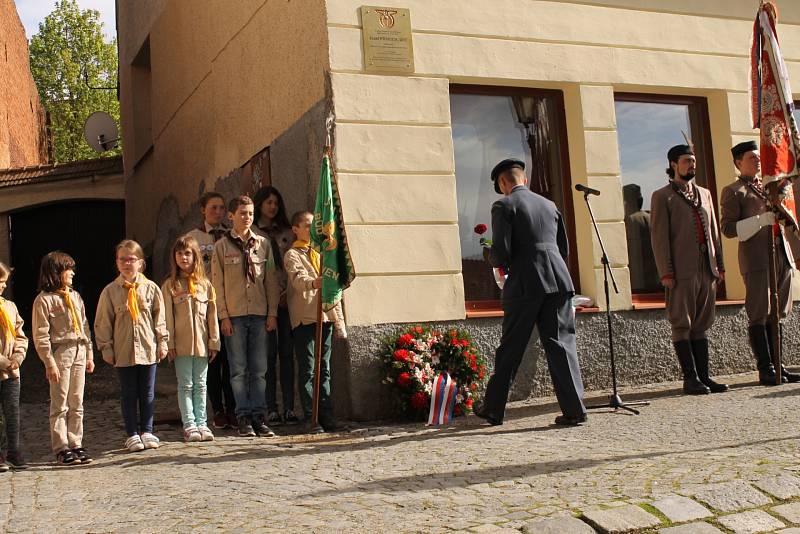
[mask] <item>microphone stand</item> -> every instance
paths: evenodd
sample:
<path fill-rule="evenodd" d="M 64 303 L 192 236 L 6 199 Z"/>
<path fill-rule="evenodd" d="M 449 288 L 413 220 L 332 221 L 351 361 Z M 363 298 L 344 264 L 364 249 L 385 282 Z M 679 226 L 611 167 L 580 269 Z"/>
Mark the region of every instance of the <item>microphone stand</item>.
<path fill-rule="evenodd" d="M 641 413 L 630 406 L 636 406 L 649 405 L 649 402 L 643 401 L 624 403 L 618 393 L 617 384 L 617 379 L 610 306 L 609 275 L 613 284 L 615 295 L 619 292 L 597 224 L 589 199 L 590 191 L 583 189 L 583 195 L 602 254 L 601 261 L 604 273 L 604 288 L 606 307 L 606 313 L 612 381 L 612 393 L 607 404 L 603 404 L 591 406 L 587 406 L 587 409 L 593 409 L 612 408 L 615 412 L 620 409 L 626 410 L 636 415 Z"/>

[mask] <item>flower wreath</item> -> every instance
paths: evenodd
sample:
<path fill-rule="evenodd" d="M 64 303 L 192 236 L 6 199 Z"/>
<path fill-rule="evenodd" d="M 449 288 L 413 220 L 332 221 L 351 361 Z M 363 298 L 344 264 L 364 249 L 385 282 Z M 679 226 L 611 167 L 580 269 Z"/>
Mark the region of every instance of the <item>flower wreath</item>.
<path fill-rule="evenodd" d="M 486 375 L 485 359 L 474 345 L 468 332 L 457 329 L 442 331 L 426 326 L 415 325 L 385 339 L 382 345 L 380 357 L 384 365 L 384 383 L 392 385 L 403 414 L 414 419 L 424 419 L 428 414 L 434 378 L 440 373 L 447 372 L 457 385 L 456 400 L 454 416 L 467 414 L 472 411 L 474 394 L 483 386 Z"/>

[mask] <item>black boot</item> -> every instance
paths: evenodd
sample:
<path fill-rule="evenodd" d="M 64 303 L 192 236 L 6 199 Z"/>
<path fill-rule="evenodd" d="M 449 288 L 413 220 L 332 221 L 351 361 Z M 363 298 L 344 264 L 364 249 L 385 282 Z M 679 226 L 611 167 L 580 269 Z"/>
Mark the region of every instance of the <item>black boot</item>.
<path fill-rule="evenodd" d="M 683 374 L 683 390 L 685 394 L 695 395 L 710 394 L 710 389 L 700 381 L 697 373 L 691 344 L 689 340 L 682 340 L 673 343 Z"/>
<path fill-rule="evenodd" d="M 748 334 L 751 348 L 756 359 L 760 385 L 771 386 L 776 385 L 775 369 L 772 363 L 768 330 L 765 325 L 751 325 L 748 329 Z"/>
<path fill-rule="evenodd" d="M 800 374 L 790 372 L 781 364 L 781 374 L 783 383 L 795 383 L 800 382 Z M 781 353 L 783 356 L 783 323 L 779 323 L 779 338 L 781 349 Z M 770 335 L 772 328 L 770 324 L 768 324 L 767 327 L 768 338 L 770 342 L 770 353 L 772 353 L 772 338 Z"/>
<path fill-rule="evenodd" d="M 728 391 L 729 385 L 715 382 L 709 375 L 709 360 L 708 339 L 704 338 L 702 339 L 695 339 L 691 340 L 691 345 L 698 377 L 702 383 L 710 389 L 711 393 L 719 393 Z"/>

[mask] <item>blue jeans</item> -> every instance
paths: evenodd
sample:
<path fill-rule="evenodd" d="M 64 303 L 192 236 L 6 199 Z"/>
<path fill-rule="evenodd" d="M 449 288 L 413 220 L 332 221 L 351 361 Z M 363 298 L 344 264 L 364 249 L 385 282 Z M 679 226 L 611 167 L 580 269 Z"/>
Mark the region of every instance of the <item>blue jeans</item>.
<path fill-rule="evenodd" d="M 14 455 L 19 453 L 20 413 L 19 407 L 20 387 L 20 378 L 10 378 L 5 380 L 0 380 L 0 406 L 2 407 L 4 427 L 0 429 L 5 435 L 5 444 L 7 453 Z M 0 443 L 4 440 L 0 439 Z"/>
<path fill-rule="evenodd" d="M 230 318 L 233 329 L 233 335 L 224 337 L 229 362 L 231 378 L 231 385 L 236 403 L 236 418 L 242 417 L 263 416 L 265 408 L 267 357 L 267 333 L 265 329 L 266 316 L 249 315 Z"/>
<path fill-rule="evenodd" d="M 152 432 L 153 428 L 154 408 L 154 396 L 156 372 L 156 364 L 138 365 L 117 368 L 121 390 L 121 409 L 124 421 L 126 434 L 130 437 L 139 433 Z"/>
<path fill-rule="evenodd" d="M 208 358 L 193 356 L 177 356 L 174 361 L 177 379 L 177 390 L 178 403 L 184 429 L 195 427 L 202 427 L 207 426 L 206 397 L 206 384 L 208 368 Z"/>

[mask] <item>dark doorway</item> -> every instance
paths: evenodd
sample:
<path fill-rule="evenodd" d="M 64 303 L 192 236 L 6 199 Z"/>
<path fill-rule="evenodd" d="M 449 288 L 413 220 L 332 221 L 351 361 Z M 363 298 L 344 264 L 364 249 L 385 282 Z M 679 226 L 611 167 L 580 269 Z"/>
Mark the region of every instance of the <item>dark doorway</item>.
<path fill-rule="evenodd" d="M 83 200 L 56 203 L 13 212 L 10 216 L 11 259 L 14 270 L 11 280 L 14 300 L 26 324 L 25 329 L 29 332 L 33 300 L 37 294 L 39 266 L 43 256 L 52 250 L 60 250 L 69 254 L 75 259 L 77 265 L 74 286 L 84 299 L 90 325 L 93 325 L 96 306 L 102 289 L 117 276 L 114 259 L 114 246 L 125 237 L 125 210 L 123 201 Z"/>

